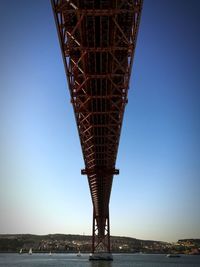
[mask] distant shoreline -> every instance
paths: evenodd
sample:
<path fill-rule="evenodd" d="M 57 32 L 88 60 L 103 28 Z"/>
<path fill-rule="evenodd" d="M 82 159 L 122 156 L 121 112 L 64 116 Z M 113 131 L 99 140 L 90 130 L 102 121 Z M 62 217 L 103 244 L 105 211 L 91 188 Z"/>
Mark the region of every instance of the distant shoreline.
<path fill-rule="evenodd" d="M 24 234 L 0 234 L 0 253 L 19 253 L 20 251 L 24 254 L 28 253 L 29 250 L 32 249 L 33 253 L 41 253 L 46 254 L 50 252 L 53 253 L 77 253 L 80 249 L 81 253 L 90 253 L 91 251 L 92 241 L 91 236 L 84 235 L 60 234 L 38 235 Z M 200 255 L 200 239 L 185 239 L 179 240 L 175 243 L 163 242 L 164 241 L 143 240 L 127 237 L 111 236 L 111 249 L 113 253 L 125 253 L 134 254 L 138 253 L 149 254 L 175 254 L 173 253 L 192 255 Z"/>

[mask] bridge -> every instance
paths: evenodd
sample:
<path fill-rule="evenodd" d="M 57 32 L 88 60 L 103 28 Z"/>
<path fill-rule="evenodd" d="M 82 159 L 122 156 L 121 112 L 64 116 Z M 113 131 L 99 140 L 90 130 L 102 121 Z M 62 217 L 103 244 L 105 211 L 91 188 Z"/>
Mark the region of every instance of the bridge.
<path fill-rule="evenodd" d="M 119 170 L 115 168 L 117 154 L 125 107 L 128 101 L 127 97 L 134 53 L 142 8 L 142 0 L 51 0 L 52 6 L 57 28 L 60 45 L 69 88 L 82 149 L 85 166 L 81 171 L 82 175 L 87 175 L 93 206 L 92 254 L 90 259 L 103 259 L 112 260 L 110 240 L 109 203 L 113 180 L 113 176 L 119 174 Z"/>

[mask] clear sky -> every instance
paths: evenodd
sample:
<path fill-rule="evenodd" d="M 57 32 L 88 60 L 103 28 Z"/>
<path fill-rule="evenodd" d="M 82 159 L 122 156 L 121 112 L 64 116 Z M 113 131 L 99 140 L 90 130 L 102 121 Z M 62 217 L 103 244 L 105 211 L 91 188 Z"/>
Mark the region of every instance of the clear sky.
<path fill-rule="evenodd" d="M 200 119 L 200 1 L 196 0 L 145 0 L 143 9 L 129 93 L 129 100 L 125 114 L 116 167 L 120 169 L 120 175 L 114 178 L 110 204 L 111 234 L 128 236 L 144 239 L 153 239 L 167 241 L 175 241 L 182 238 L 200 238 Z M 54 20 L 49 0 L 19 0 L 17 1 L 1 1 L 0 8 L 0 174 L 0 233 L 31 233 L 36 234 L 63 233 L 92 234 L 92 204 L 86 176 L 81 176 L 80 171 L 84 166 L 77 130 L 71 104 Z"/>

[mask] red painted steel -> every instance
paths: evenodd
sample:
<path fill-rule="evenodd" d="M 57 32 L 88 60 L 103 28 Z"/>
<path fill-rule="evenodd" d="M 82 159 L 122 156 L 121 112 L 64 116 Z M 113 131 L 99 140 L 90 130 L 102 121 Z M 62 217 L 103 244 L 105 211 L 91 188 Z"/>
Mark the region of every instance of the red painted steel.
<path fill-rule="evenodd" d="M 85 165 L 85 169 L 81 173 L 87 175 L 94 209 L 93 214 L 93 240 L 92 251 L 103 251 L 110 252 L 109 202 L 114 174 L 119 174 L 119 170 L 115 169 L 116 160 L 123 117 L 125 106 L 127 102 L 127 95 L 136 40 L 139 24 L 142 5 L 142 0 L 136 0 L 132 1 L 126 0 L 103 0 L 99 1 L 91 0 L 52 0 L 52 5 L 56 22 L 60 44 L 70 92 L 82 148 Z"/>

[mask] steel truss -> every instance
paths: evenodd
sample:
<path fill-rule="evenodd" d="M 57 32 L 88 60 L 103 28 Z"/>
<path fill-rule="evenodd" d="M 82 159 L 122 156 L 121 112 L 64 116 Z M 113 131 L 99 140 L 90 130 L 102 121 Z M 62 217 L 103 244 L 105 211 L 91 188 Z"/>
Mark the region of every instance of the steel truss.
<path fill-rule="evenodd" d="M 70 92 L 82 148 L 85 165 L 85 169 L 81 173 L 87 175 L 94 209 L 93 222 L 93 252 L 100 250 L 110 252 L 109 202 L 114 174 L 118 174 L 120 171 L 115 169 L 115 165 L 120 137 L 124 111 L 127 101 L 127 96 L 132 64 L 140 18 L 142 4 L 142 0 L 103 0 L 99 1 L 91 0 L 52 0 L 52 5 L 56 22 L 61 49 Z"/>

